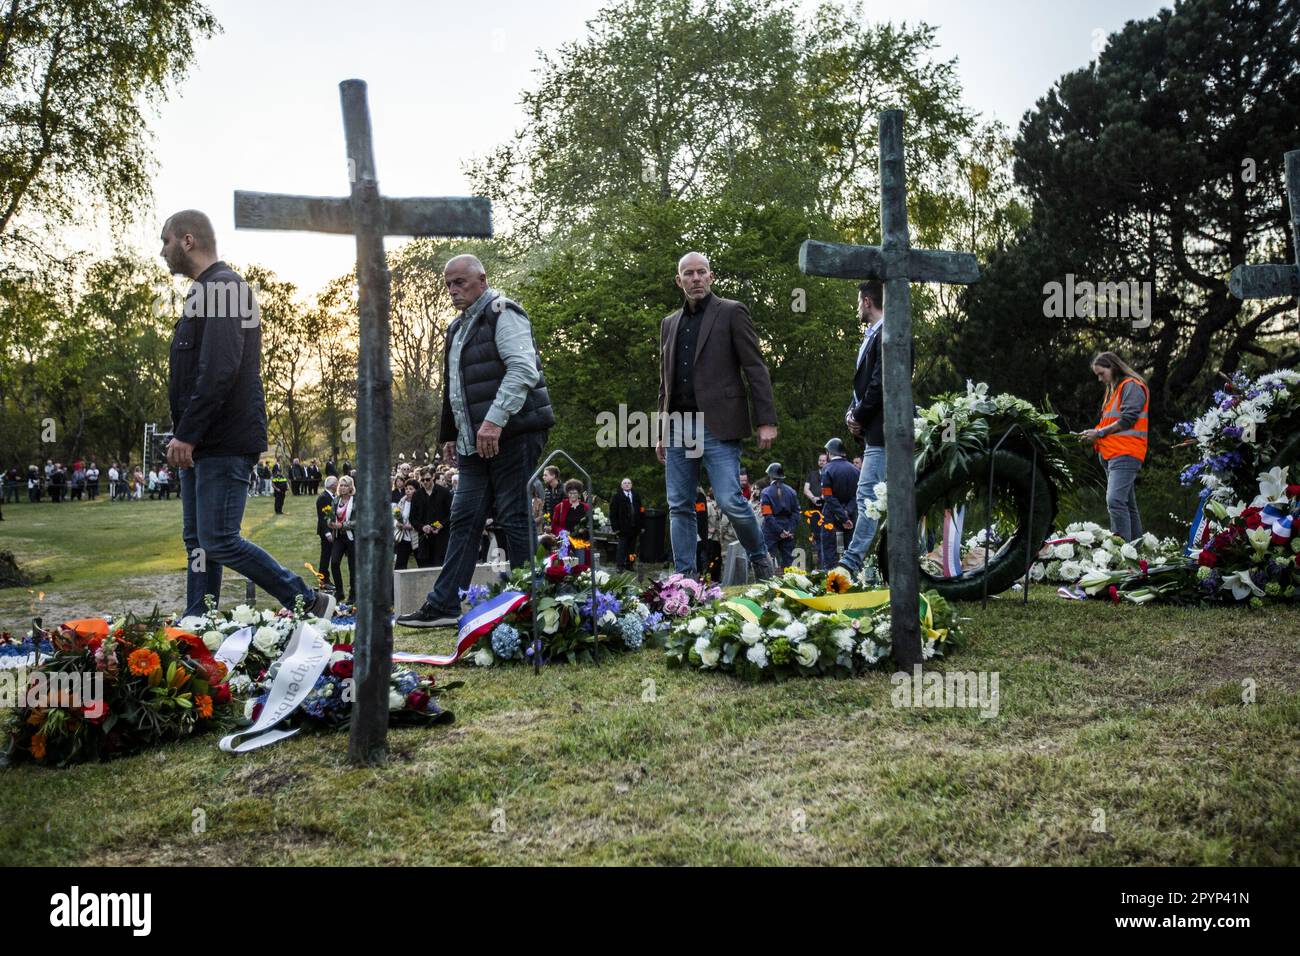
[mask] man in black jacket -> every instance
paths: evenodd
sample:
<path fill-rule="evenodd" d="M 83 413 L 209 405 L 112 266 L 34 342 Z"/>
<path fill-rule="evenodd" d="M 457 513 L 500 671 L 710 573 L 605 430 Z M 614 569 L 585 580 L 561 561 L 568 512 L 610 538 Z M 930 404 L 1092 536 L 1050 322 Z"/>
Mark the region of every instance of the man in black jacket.
<path fill-rule="evenodd" d="M 477 257 L 462 254 L 447 261 L 444 280 L 453 304 L 461 311 L 446 332 L 440 438 L 444 463 L 458 464 L 460 480 L 452 502 L 447 556 L 441 572 L 420 610 L 398 619 L 397 624 L 410 627 L 455 627 L 460 614 L 460 591 L 469 587 L 474 572 L 478 547 L 489 513 L 504 536 L 511 566 L 517 568 L 529 564 L 535 541 L 527 484 L 555 420 L 528 317 L 522 308 L 488 286 L 485 270 Z"/>
<path fill-rule="evenodd" d="M 885 481 L 886 467 L 884 440 L 884 408 L 882 378 L 881 342 L 883 330 L 882 283 L 872 279 L 859 285 L 858 316 L 865 329 L 864 338 L 859 350 L 854 378 L 852 399 L 844 420 L 852 433 L 864 441 L 865 445 L 857 487 L 857 518 L 850 543 L 839 560 L 839 567 L 852 577 L 860 570 L 878 527 L 878 521 L 870 517 L 866 508 L 867 501 L 876 501 L 875 485 Z"/>
<path fill-rule="evenodd" d="M 316 566 L 317 571 L 323 575 L 328 575 L 329 564 L 333 545 L 333 534 L 328 523 L 330 519 L 325 512 L 326 508 L 333 509 L 335 498 L 335 488 L 339 479 L 331 475 L 325 481 L 325 488 L 317 497 L 315 507 L 317 519 L 316 532 L 320 542 L 319 562 Z"/>
<path fill-rule="evenodd" d="M 620 490 L 613 495 L 610 504 L 610 522 L 618 537 L 616 564 L 620 570 L 634 570 L 637 541 L 644 526 L 644 509 L 639 492 L 633 490 L 631 478 L 624 478 L 621 483 Z"/>
<path fill-rule="evenodd" d="M 249 471 L 267 446 L 267 420 L 260 371 L 260 317 L 252 291 L 242 278 L 217 257 L 215 237 L 209 217 L 196 210 L 186 210 L 171 216 L 163 226 L 161 254 L 171 272 L 194 280 L 175 328 L 169 356 L 169 394 L 174 436 L 167 446 L 167 462 L 179 471 L 183 517 L 182 535 L 187 551 L 187 588 L 185 616 L 203 614 L 207 594 L 219 601 L 223 565 L 231 567 L 291 609 L 300 598 L 306 611 L 328 620 L 333 615 L 335 597 L 307 586 L 301 577 L 278 564 L 268 553 L 239 536 Z"/>

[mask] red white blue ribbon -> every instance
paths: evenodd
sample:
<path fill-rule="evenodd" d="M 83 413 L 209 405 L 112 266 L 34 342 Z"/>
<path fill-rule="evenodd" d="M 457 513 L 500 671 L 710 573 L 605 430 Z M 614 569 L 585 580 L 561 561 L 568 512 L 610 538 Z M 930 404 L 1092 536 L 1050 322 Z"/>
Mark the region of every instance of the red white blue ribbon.
<path fill-rule="evenodd" d="M 528 595 L 521 592 L 507 591 L 467 611 L 460 619 L 457 640 L 453 653 L 449 655 L 428 655 L 406 652 L 394 652 L 393 661 L 399 663 L 415 663 L 436 666 L 448 666 L 460 659 L 484 634 L 489 632 L 507 616 L 528 601 Z"/>
<path fill-rule="evenodd" d="M 961 507 L 955 510 L 945 509 L 943 523 L 942 566 L 946 577 L 957 577 L 962 574 L 961 557 L 962 534 L 965 508 Z"/>

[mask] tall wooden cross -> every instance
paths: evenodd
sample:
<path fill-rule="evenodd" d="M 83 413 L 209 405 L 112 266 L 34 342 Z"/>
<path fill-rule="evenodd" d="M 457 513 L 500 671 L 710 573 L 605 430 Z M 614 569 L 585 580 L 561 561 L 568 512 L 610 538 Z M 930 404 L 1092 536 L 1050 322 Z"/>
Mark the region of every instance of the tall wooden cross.
<path fill-rule="evenodd" d="M 879 115 L 879 165 L 881 185 L 881 246 L 862 246 L 805 241 L 800 248 L 799 263 L 804 274 L 851 279 L 880 279 L 884 286 L 882 355 L 885 420 L 887 506 L 889 523 L 895 532 L 889 535 L 890 599 L 894 657 L 899 665 L 907 669 L 922 660 L 919 620 L 919 559 L 917 551 L 914 451 L 914 406 L 912 392 L 912 339 L 909 286 L 912 281 L 971 284 L 980 278 L 974 254 L 911 249 L 908 229 L 902 110 L 888 110 Z"/>
<path fill-rule="evenodd" d="M 393 543 L 389 473 L 392 374 L 389 353 L 390 290 L 383 241 L 384 235 L 490 237 L 492 232 L 490 200 L 480 198 L 388 198 L 380 195 L 376 176 L 365 82 L 353 79 L 341 82 L 340 89 L 351 192 L 348 198 L 311 197 L 235 191 L 235 227 L 354 234 L 356 241 L 360 336 L 358 366 L 357 443 L 358 494 L 356 531 L 359 578 L 354 654 L 355 689 L 348 758 L 358 764 L 377 764 L 386 758 L 389 682 L 392 667 Z"/>
<path fill-rule="evenodd" d="M 1285 170 L 1286 196 L 1296 260 L 1295 264 L 1239 265 L 1232 270 L 1229 280 L 1229 291 L 1238 299 L 1254 299 L 1300 297 L 1300 149 L 1285 153 Z"/>

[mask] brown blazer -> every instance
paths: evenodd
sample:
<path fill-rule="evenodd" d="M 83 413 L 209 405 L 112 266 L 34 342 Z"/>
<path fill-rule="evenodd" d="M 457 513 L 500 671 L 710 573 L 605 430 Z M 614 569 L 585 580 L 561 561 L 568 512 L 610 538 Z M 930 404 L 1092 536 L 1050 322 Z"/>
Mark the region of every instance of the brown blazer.
<path fill-rule="evenodd" d="M 715 293 L 703 317 L 698 336 L 694 375 L 696 403 L 704 415 L 705 426 L 717 440 L 743 440 L 752 436 L 752 428 L 749 404 L 753 403 L 753 423 L 759 425 L 777 425 L 777 419 L 771 380 L 761 352 L 751 317 L 746 306 L 738 301 L 722 298 Z M 671 409 L 672 368 L 682 308 L 663 319 L 661 326 L 661 372 L 658 405 L 661 416 Z"/>

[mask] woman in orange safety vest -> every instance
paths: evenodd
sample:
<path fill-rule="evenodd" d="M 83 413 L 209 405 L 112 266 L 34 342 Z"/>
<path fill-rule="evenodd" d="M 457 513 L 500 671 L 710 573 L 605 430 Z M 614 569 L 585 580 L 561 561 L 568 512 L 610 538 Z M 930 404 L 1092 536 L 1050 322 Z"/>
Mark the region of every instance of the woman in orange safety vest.
<path fill-rule="evenodd" d="M 1143 378 L 1113 352 L 1106 351 L 1096 355 L 1091 364 L 1092 371 L 1106 389 L 1098 426 L 1083 432 L 1084 440 L 1093 442 L 1107 472 L 1107 506 L 1110 517 L 1110 530 L 1128 542 L 1142 536 L 1142 527 L 1134 489 L 1136 477 L 1146 457 L 1148 441 L 1149 388 Z"/>

